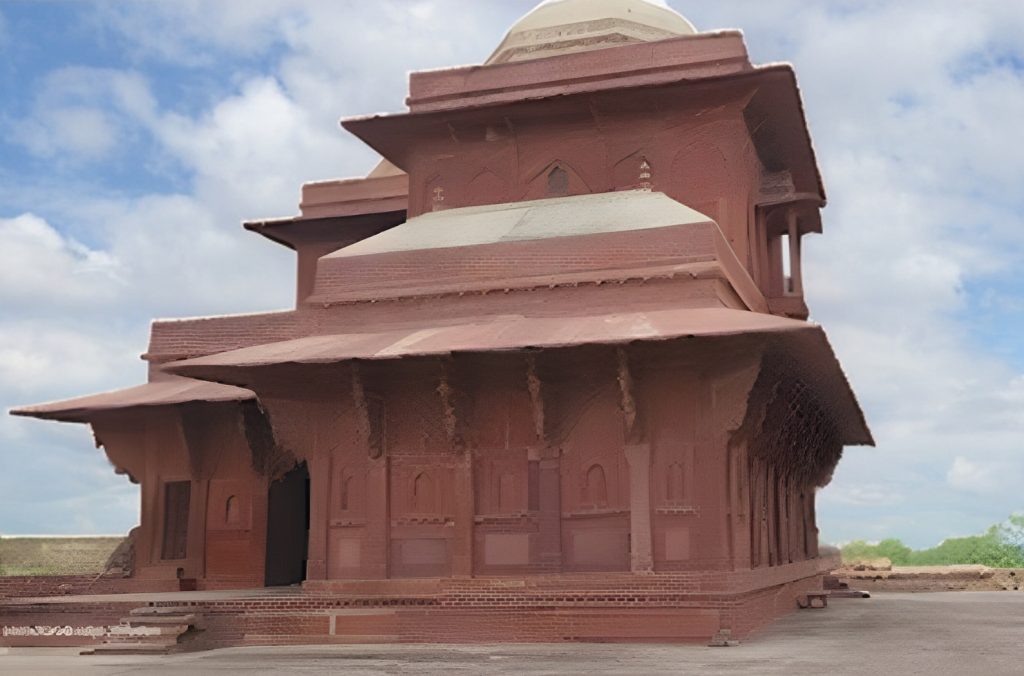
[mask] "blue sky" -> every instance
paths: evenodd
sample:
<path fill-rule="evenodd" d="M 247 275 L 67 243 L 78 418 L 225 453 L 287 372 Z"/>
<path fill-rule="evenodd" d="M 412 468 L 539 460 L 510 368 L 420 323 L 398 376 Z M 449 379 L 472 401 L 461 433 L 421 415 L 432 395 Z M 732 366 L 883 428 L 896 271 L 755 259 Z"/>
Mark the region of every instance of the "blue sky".
<path fill-rule="evenodd" d="M 339 116 L 402 109 L 407 71 L 484 61 L 513 20 L 533 5 L 524 1 L 391 0 L 369 3 L 284 0 L 183 2 L 36 2 L 4 0 L 0 13 L 0 409 L 130 385 L 145 379 L 142 361 L 150 318 L 286 308 L 292 296 L 292 261 L 286 252 L 240 229 L 240 220 L 294 214 L 302 181 L 364 174 L 375 162 L 374 154 L 337 128 Z M 877 449 L 850 448 L 818 503 L 823 538 L 830 541 L 895 536 L 920 547 L 980 530 L 1024 506 L 1024 281 L 1024 152 L 1024 15 L 1017 0 L 796 1 L 673 2 L 701 30 L 742 27 L 755 62 L 792 61 L 797 70 L 831 203 L 824 213 L 825 233 L 806 243 L 806 288 L 813 317 L 824 324 L 872 423 Z M 137 522 L 138 492 L 95 449 L 86 427 L 0 417 L 0 533 L 117 533 Z"/>

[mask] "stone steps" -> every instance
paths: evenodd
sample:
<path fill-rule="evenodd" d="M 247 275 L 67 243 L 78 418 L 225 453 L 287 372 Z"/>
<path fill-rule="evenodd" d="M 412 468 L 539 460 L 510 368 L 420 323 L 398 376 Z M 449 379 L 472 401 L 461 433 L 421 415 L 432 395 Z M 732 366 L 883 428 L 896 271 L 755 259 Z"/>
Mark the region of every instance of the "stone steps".
<path fill-rule="evenodd" d="M 162 645 L 137 642 L 127 643 L 109 644 L 105 643 L 90 649 L 82 651 L 80 655 L 109 655 L 113 654 L 122 655 L 162 655 L 168 653 L 167 647 Z"/>
<path fill-rule="evenodd" d="M 320 635 L 284 634 L 247 634 L 244 638 L 244 643 L 248 645 L 330 645 L 337 644 L 342 645 L 365 644 L 394 644 L 402 642 L 402 636 L 390 634 L 342 634 Z"/>
<path fill-rule="evenodd" d="M 183 624 L 188 625 L 195 624 L 197 617 L 194 613 L 188 613 L 190 614 L 161 616 L 131 616 L 120 619 L 121 624 L 133 626 L 162 625 L 166 625 Z"/>
<path fill-rule="evenodd" d="M 114 654 L 134 655 L 149 654 L 165 654 L 181 650 L 183 637 L 200 629 L 200 618 L 191 607 L 177 607 L 146 606 L 132 609 L 108 635 L 103 643 L 81 653 L 94 655 L 99 654 L 109 655 Z"/>

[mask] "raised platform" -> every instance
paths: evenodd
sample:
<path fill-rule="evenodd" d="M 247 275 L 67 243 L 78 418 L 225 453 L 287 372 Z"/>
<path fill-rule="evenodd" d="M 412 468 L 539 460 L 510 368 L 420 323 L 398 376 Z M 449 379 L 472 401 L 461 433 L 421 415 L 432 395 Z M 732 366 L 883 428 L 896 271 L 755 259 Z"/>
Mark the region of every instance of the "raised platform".
<path fill-rule="evenodd" d="M 362 643 L 454 643 L 570 641 L 625 642 L 706 642 L 723 629 L 742 639 L 767 622 L 796 610 L 809 594 L 820 593 L 827 560 L 816 560 L 772 568 L 736 572 L 590 573 L 505 577 L 307 582 L 303 587 L 226 591 L 141 593 L 13 598 L 0 601 L 0 646 L 69 646 L 96 647 L 114 637 L 144 641 L 141 629 L 135 637 L 126 618 L 173 610 L 176 615 L 201 618 L 187 634 L 188 643 L 170 647 L 193 650 L 240 645 Z"/>

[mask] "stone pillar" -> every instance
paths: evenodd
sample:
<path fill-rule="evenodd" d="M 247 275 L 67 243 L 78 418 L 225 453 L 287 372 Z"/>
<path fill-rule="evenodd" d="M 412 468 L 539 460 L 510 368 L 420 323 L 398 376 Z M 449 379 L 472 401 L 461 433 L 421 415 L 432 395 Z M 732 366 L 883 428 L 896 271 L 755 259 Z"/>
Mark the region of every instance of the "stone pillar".
<path fill-rule="evenodd" d="M 190 565 L 186 572 L 187 576 L 199 578 L 205 577 L 206 563 L 206 553 L 207 507 L 208 501 L 209 481 L 205 479 L 192 480 L 190 498 L 187 543 L 187 560 Z"/>
<path fill-rule="evenodd" d="M 538 522 L 538 534 L 535 547 L 535 561 L 547 570 L 560 571 L 563 564 L 561 534 L 561 494 L 560 450 L 551 446 L 551 437 L 548 430 L 549 418 L 548 409 L 550 405 L 542 381 L 537 355 L 529 352 L 526 356 L 526 382 L 530 397 L 535 436 L 538 445 L 528 449 L 529 473 L 536 473 L 536 484 L 531 480 L 528 502 L 531 510 L 536 507 Z"/>
<path fill-rule="evenodd" d="M 471 452 L 465 451 L 460 455 L 456 466 L 455 479 L 455 536 L 453 540 L 452 565 L 452 574 L 456 577 L 472 577 L 474 570 L 474 560 L 473 555 L 474 541 L 475 498 L 474 493 L 473 456 Z"/>
<path fill-rule="evenodd" d="M 450 452 L 455 456 L 455 473 L 453 485 L 455 501 L 455 532 L 452 544 L 452 575 L 456 577 L 472 577 L 474 570 L 473 552 L 474 546 L 475 506 L 474 483 L 474 460 L 472 451 L 467 448 L 464 434 L 465 414 L 455 387 L 457 381 L 455 365 L 451 360 L 443 359 L 439 361 L 439 377 L 437 390 L 441 403 L 444 426 Z"/>
<path fill-rule="evenodd" d="M 646 573 L 653 572 L 653 557 L 651 519 L 651 492 L 650 488 L 651 456 L 649 444 L 626 445 L 625 454 L 629 466 L 630 482 L 630 528 L 631 550 L 631 570 L 635 573 Z"/>
<path fill-rule="evenodd" d="M 786 290 L 789 294 L 796 295 L 803 295 L 802 282 L 801 257 L 800 236 L 798 225 L 798 216 L 795 209 L 790 208 L 787 213 L 787 222 L 789 245 L 791 288 Z"/>
<path fill-rule="evenodd" d="M 819 555 L 819 533 L 816 521 L 816 490 L 810 490 L 809 494 L 807 507 L 808 511 L 807 518 L 808 546 L 808 552 L 809 558 L 817 558 Z"/>
<path fill-rule="evenodd" d="M 790 532 L 789 511 L 790 498 L 789 493 L 789 482 L 783 474 L 778 473 L 776 479 L 776 506 L 778 517 L 777 535 L 778 539 L 778 565 L 785 565 L 791 562 L 790 542 L 789 537 Z"/>
<path fill-rule="evenodd" d="M 749 519 L 750 507 L 750 482 L 746 446 L 744 442 L 728 443 L 729 455 L 729 491 L 730 495 L 729 532 L 731 548 L 730 555 L 733 569 L 749 569 L 751 565 L 751 519 Z"/>
<path fill-rule="evenodd" d="M 328 534 L 330 515 L 330 493 L 332 464 L 330 455 L 317 453 L 306 461 L 310 477 L 309 522 L 306 580 L 323 580 L 327 578 Z"/>
<path fill-rule="evenodd" d="M 357 431 L 367 454 L 365 498 L 365 513 L 366 521 L 365 532 L 361 546 L 361 565 L 364 574 L 374 579 L 385 579 L 389 577 L 390 561 L 390 464 L 384 431 L 385 403 L 381 398 L 367 396 L 359 363 L 351 362 L 350 369 L 352 395 Z"/>
<path fill-rule="evenodd" d="M 366 512 L 365 538 L 362 544 L 362 564 L 365 574 L 374 579 L 385 579 L 389 577 L 390 533 L 390 511 L 389 507 L 390 489 L 389 459 L 386 455 L 369 461 L 367 465 L 365 498 Z"/>
<path fill-rule="evenodd" d="M 147 458 L 145 469 L 145 476 L 141 484 L 142 503 L 141 516 L 141 541 L 136 547 L 137 557 L 136 566 L 158 564 L 161 560 L 161 541 L 163 529 L 163 486 L 158 470 L 157 448 L 155 443 L 149 443 L 144 439 L 141 443 L 145 445 Z"/>
<path fill-rule="evenodd" d="M 551 453 L 549 457 L 539 457 L 538 501 L 539 505 L 538 520 L 538 562 L 546 569 L 558 571 L 562 566 L 561 517 L 561 492 L 560 460 L 556 453 Z M 533 456 L 534 449 L 531 449 L 531 460 Z"/>

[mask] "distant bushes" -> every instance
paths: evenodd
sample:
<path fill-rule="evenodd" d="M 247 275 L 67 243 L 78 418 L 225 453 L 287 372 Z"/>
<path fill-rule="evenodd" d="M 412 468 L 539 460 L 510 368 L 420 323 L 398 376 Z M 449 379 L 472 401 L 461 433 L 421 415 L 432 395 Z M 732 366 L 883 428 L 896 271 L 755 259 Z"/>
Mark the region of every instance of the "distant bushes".
<path fill-rule="evenodd" d="M 0 537 L 0 577 L 13 576 L 33 576 L 99 574 L 104 571 L 107 560 L 123 539 L 119 537 L 8 537 Z"/>
<path fill-rule="evenodd" d="M 1024 568 L 1024 514 L 1015 514 L 1003 523 L 992 526 L 982 535 L 948 539 L 932 549 L 913 550 L 898 539 L 886 539 L 874 545 L 860 540 L 849 543 L 841 548 L 843 561 L 850 561 L 888 558 L 894 566 L 917 566 L 979 564 L 997 568 Z"/>

